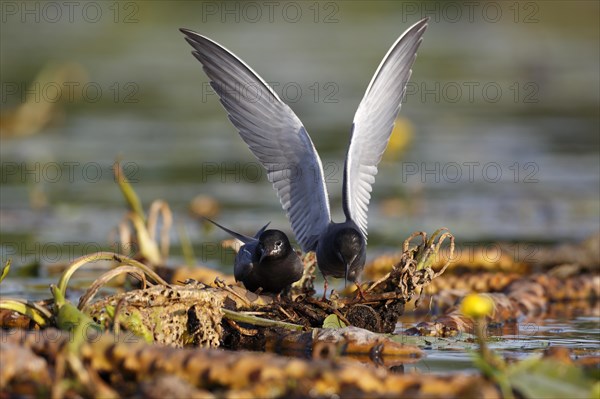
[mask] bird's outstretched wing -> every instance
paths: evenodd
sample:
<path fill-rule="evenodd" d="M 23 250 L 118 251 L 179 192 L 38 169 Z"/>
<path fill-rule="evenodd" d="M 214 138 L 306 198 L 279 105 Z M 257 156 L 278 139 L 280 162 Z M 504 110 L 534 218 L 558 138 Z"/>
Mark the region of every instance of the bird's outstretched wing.
<path fill-rule="evenodd" d="M 194 49 L 193 54 L 202 64 L 205 72 L 211 80 L 211 85 L 220 98 L 221 102 L 229 114 L 229 118 L 238 130 L 242 138 L 267 171 L 267 177 L 273 184 L 283 208 L 286 212 L 297 240 L 305 252 L 315 249 L 318 236 L 330 221 L 330 210 L 321 162 L 312 142 L 300 120 L 294 113 L 254 71 L 232 53 L 217 43 L 190 30 L 180 29 L 186 36 L 186 40 Z"/>
<path fill-rule="evenodd" d="M 245 244 L 249 244 L 251 243 L 258 242 L 257 238 L 267 227 L 270 223 L 270 222 L 258 231 L 256 237 L 251 237 L 238 233 L 223 226 L 212 220 L 207 217 L 202 217 L 206 220 L 210 222 L 221 229 L 240 241 Z"/>
<path fill-rule="evenodd" d="M 267 227 L 270 223 L 268 223 L 257 232 L 256 237 L 251 237 L 238 233 L 223 226 L 212 220 L 207 217 L 202 217 L 240 241 L 244 244 L 237 253 L 234 265 L 234 276 L 236 281 L 243 281 L 251 272 L 254 266 L 253 261 L 254 253 L 259 242 L 257 238 Z"/>
<path fill-rule="evenodd" d="M 269 222 L 261 228 L 255 235 L 254 237 L 257 239 L 259 239 L 259 238 L 262 234 L 267 228 L 270 224 L 272 222 Z"/>
<path fill-rule="evenodd" d="M 422 36 L 427 26 L 428 17 L 416 23 L 400 36 L 383 59 L 370 83 L 354 117 L 351 140 L 346 159 L 344 174 L 344 210 L 346 217 L 352 219 L 359 227 L 365 238 L 367 237 L 367 212 L 377 168 L 389 140 L 405 91 L 407 83 L 411 75 L 411 68 L 415 60 L 417 50 L 422 40 Z"/>

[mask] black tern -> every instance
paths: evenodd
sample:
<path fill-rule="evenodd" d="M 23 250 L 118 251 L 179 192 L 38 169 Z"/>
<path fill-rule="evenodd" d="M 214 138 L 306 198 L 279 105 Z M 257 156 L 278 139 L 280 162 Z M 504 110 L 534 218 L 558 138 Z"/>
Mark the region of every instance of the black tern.
<path fill-rule="evenodd" d="M 363 296 L 357 280 L 365 265 L 367 236 L 367 212 L 377 168 L 389 140 L 422 38 L 429 18 L 425 18 L 413 25 L 396 40 L 377 69 L 355 114 L 351 130 L 351 138 L 345 162 L 343 185 L 343 210 L 346 220 L 341 223 L 332 222 L 328 197 L 321 160 L 304 126 L 296 115 L 268 85 L 265 81 L 238 57 L 214 41 L 187 29 L 180 29 L 186 40 L 195 49 L 191 52 L 200 62 L 231 121 L 251 150 L 267 170 L 267 177 L 274 187 L 291 224 L 294 233 L 304 252 L 316 251 L 318 265 L 325 279 L 325 297 L 327 289 L 327 276 L 345 278 L 356 283 L 360 295 Z"/>
<path fill-rule="evenodd" d="M 236 256 L 234 266 L 234 276 L 237 281 L 241 281 L 248 290 L 255 292 L 260 288 L 265 292 L 278 294 L 302 277 L 303 271 L 303 264 L 298 255 L 292 247 L 287 236 L 279 230 L 267 229 L 269 223 L 262 227 L 252 238 L 231 230 L 209 219 L 204 218 L 239 240 L 244 244 L 239 250 Z"/>

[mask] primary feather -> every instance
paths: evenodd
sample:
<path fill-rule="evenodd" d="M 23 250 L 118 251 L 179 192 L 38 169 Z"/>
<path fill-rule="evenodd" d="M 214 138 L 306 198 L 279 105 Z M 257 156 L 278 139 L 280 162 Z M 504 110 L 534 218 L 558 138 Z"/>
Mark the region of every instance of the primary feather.
<path fill-rule="evenodd" d="M 289 219 L 296 238 L 305 252 L 316 249 L 317 238 L 330 221 L 330 210 L 321 162 L 312 142 L 301 122 L 295 114 L 253 70 L 232 53 L 212 40 L 186 29 L 181 29 L 190 45 L 194 47 L 193 55 L 202 63 L 204 70 L 211 80 L 211 85 L 219 97 L 231 120 L 250 149 L 266 169 L 268 178 L 276 190 L 281 203 Z"/>
<path fill-rule="evenodd" d="M 344 178 L 343 200 L 345 216 L 357 223 L 366 240 L 367 234 L 367 211 L 371 196 L 372 187 L 378 170 L 377 167 L 387 146 L 406 89 L 406 85 L 411 75 L 411 68 L 415 60 L 417 50 L 422 40 L 422 36 L 427 26 L 427 18 L 418 22 L 408 29 L 394 44 L 383 59 L 372 79 L 354 117 L 351 140 L 346 159 Z"/>

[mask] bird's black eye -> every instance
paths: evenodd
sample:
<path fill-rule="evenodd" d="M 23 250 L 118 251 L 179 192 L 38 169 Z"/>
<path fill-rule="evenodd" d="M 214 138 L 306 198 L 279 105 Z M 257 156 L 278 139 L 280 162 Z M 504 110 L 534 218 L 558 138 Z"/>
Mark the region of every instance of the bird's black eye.
<path fill-rule="evenodd" d="M 281 242 L 283 241 L 279 240 L 275 242 L 275 246 L 277 247 L 281 247 L 283 243 Z"/>

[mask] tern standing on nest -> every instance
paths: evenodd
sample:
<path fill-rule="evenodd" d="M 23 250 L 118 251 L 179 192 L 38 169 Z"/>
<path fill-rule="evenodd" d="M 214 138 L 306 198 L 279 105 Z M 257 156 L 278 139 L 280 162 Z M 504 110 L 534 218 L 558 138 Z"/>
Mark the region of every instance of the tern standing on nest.
<path fill-rule="evenodd" d="M 351 131 L 351 138 L 345 162 L 343 185 L 343 209 L 346 220 L 340 223 L 333 222 L 320 158 L 305 128 L 297 116 L 277 95 L 262 78 L 239 58 L 216 42 L 187 29 L 181 29 L 188 43 L 194 48 L 193 55 L 200 61 L 229 117 L 250 149 L 267 170 L 267 177 L 274 187 L 288 217 L 297 240 L 304 252 L 316 251 L 318 265 L 325 279 L 325 299 L 327 288 L 327 277 L 343 278 L 355 282 L 362 297 L 362 293 L 358 281 L 366 260 L 367 228 L 367 212 L 377 168 L 390 138 L 422 36 L 427 26 L 428 17 L 416 23 L 400 36 L 390 49 L 377 69 L 355 114 Z"/>

